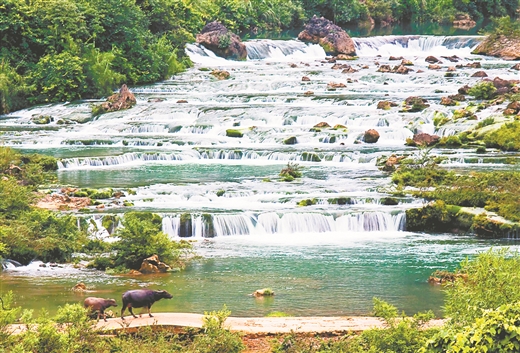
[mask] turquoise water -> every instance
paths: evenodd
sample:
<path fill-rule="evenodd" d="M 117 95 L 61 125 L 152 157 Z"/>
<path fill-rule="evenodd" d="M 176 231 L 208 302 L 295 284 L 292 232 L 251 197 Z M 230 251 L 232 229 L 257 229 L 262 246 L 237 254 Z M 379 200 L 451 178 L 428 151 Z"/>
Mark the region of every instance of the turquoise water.
<path fill-rule="evenodd" d="M 467 101 L 453 108 L 440 105 L 441 97 L 457 93 L 459 87 L 479 81 L 470 75 L 484 69 L 490 77 L 517 79 L 518 73 L 502 60 L 471 55 L 481 36 L 387 36 L 355 39 L 359 60 L 344 62 L 356 70 L 347 74 L 333 67 L 320 47 L 294 41 L 252 40 L 247 42 L 250 59 L 244 62 L 229 62 L 194 44 L 186 48 L 196 67 L 161 83 L 133 88 L 138 104 L 130 110 L 111 113 L 94 118 L 90 114 L 91 101 L 41 105 L 0 118 L 1 143 L 24 151 L 45 153 L 59 157 L 58 184 L 76 187 L 112 188 L 124 192 L 122 199 L 101 200 L 106 208 L 79 214 L 97 224 L 98 230 L 92 229 L 92 238 L 111 239 L 102 225 L 102 215 L 137 210 L 156 211 L 163 219 L 163 231 L 173 239 L 179 239 L 180 214 L 190 213 L 192 225 L 191 239 L 201 259 L 190 263 L 185 271 L 155 276 L 114 276 L 87 269 L 40 267 L 38 262 L 0 272 L 0 293 L 14 290 L 19 305 L 36 310 L 44 307 L 52 313 L 64 303 L 81 302 L 86 295 L 120 298 L 125 290 L 143 287 L 168 289 L 174 298 L 156 303 L 153 310 L 201 313 L 227 305 L 235 316 L 256 316 L 279 310 L 294 315 L 358 315 L 370 313 L 373 297 L 379 297 L 410 313 L 430 309 L 442 315 L 443 289 L 427 284 L 427 277 L 437 269 L 453 270 L 462 259 L 494 246 L 517 246 L 513 240 L 479 240 L 470 235 L 408 233 L 404 227 L 405 210 L 425 204 L 425 200 L 399 196 L 397 206 L 386 206 L 380 201 L 392 191 L 390 176 L 378 170 L 376 160 L 385 156 L 417 153 L 404 142 L 420 131 L 445 136 L 470 129 L 481 120 L 492 117 L 501 106 L 493 106 L 476 113 L 478 120 L 462 120 L 437 128 L 432 124 L 435 111 L 451 117 L 454 111 L 468 105 Z M 462 171 L 515 168 L 507 163 L 519 159 L 520 155 L 490 149 L 484 156 L 473 149 L 434 149 L 429 153 L 446 157 L 442 167 Z M 419 113 L 402 113 L 399 106 L 387 111 L 376 108 L 380 99 L 401 103 L 406 97 L 418 95 L 428 99 L 429 108 Z M 388 56 L 402 56 L 415 62 L 410 75 L 384 74 L 376 71 L 381 64 L 396 65 Z M 440 70 L 429 70 L 424 58 L 429 55 L 461 58 L 454 78 L 444 77 L 446 69 L 456 64 L 446 61 Z M 279 180 L 279 172 L 290 162 L 302 166 L 303 177 L 290 183 Z M 255 290 L 268 287 L 275 291 L 275 297 L 261 300 L 248 296 Z M 54 122 L 44 128 L 35 125 L 30 118 L 41 114 L 54 116 Z M 381 135 L 377 144 L 364 143 L 362 137 L 367 129 L 376 129 Z M 228 69 L 231 79 L 218 82 L 206 69 Z M 69 288 L 81 281 L 94 291 L 83 294 L 72 293 Z M 243 138 L 226 137 L 226 129 L 242 129 Z M 346 128 L 316 130 L 312 127 L 321 122 Z M 345 83 L 345 88 L 333 91 L 326 87 L 331 82 Z M 314 199 L 316 204 L 301 208 L 299 201 Z M 477 60 L 483 65 L 481 69 L 465 66 Z M 290 137 L 296 137 L 296 145 L 283 144 Z M 333 201 L 339 197 L 350 200 L 344 205 Z M 134 206 L 124 208 L 122 200 L 131 202 Z M 69 124 L 58 125 L 60 118 Z"/>

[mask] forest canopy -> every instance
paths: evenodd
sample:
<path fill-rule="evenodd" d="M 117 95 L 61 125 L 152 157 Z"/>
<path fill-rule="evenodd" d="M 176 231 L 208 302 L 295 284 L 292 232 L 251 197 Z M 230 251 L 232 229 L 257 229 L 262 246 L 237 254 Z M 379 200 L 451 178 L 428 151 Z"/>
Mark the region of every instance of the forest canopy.
<path fill-rule="evenodd" d="M 464 14 L 476 19 L 516 15 L 519 0 L 254 0 L 0 0 L 0 114 L 8 113 L 33 104 L 102 97 L 110 94 L 122 84 L 136 85 L 160 81 L 186 69 L 191 63 L 182 50 L 187 42 L 192 42 L 206 23 L 216 20 L 222 22 L 228 29 L 241 34 L 263 30 L 299 29 L 312 15 L 323 16 L 340 25 L 364 23 L 451 22 L 457 15 Z"/>

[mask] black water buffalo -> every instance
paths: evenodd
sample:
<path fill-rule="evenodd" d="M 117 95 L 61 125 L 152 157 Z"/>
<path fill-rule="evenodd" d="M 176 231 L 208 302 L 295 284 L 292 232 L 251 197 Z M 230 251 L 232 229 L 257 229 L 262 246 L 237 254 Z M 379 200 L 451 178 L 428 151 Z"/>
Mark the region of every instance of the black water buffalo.
<path fill-rule="evenodd" d="M 113 299 L 107 299 L 95 297 L 87 297 L 84 301 L 84 307 L 89 309 L 93 312 L 97 311 L 97 317 L 98 321 L 99 319 L 102 314 L 105 322 L 106 322 L 106 315 L 104 311 L 108 308 L 112 306 L 116 307 L 117 305 L 116 301 Z"/>
<path fill-rule="evenodd" d="M 122 304 L 121 317 L 124 321 L 123 315 L 126 308 L 128 308 L 130 313 L 136 318 L 138 317 L 133 313 L 132 308 L 136 308 L 147 307 L 149 316 L 153 317 L 150 311 L 151 307 L 153 303 L 163 298 L 168 299 L 172 298 L 171 294 L 164 290 L 159 290 L 140 289 L 136 290 L 131 290 L 124 293 L 122 297 Z"/>

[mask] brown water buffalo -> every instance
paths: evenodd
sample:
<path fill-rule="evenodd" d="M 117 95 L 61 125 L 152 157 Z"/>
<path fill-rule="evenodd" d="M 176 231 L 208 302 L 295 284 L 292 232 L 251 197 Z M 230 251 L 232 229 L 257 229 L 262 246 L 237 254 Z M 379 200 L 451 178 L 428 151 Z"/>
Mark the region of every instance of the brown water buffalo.
<path fill-rule="evenodd" d="M 99 319 L 102 314 L 105 322 L 106 322 L 106 315 L 104 311 L 108 308 L 112 306 L 116 307 L 117 305 L 116 301 L 113 299 L 109 299 L 94 297 L 87 297 L 84 301 L 84 307 L 90 309 L 92 313 L 93 312 L 97 311 L 97 317 L 98 321 Z"/>
<path fill-rule="evenodd" d="M 124 321 L 123 315 L 126 308 L 128 308 L 130 313 L 136 318 L 138 317 L 133 313 L 132 308 L 136 308 L 147 307 L 149 316 L 153 317 L 150 311 L 151 307 L 153 303 L 163 298 L 168 299 L 172 298 L 171 294 L 164 290 L 159 290 L 140 289 L 136 290 L 131 290 L 124 293 L 122 297 L 122 302 L 121 317 Z"/>

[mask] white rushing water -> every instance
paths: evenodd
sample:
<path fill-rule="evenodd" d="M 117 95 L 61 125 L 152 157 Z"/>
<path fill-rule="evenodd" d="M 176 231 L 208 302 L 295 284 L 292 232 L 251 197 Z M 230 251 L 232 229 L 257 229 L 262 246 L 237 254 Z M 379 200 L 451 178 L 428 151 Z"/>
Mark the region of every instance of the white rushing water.
<path fill-rule="evenodd" d="M 308 234 L 333 234 L 353 232 L 404 232 L 404 210 L 419 205 L 422 201 L 397 197 L 397 205 L 387 207 L 381 202 L 390 186 L 388 177 L 374 166 L 377 158 L 384 155 L 414 153 L 403 144 L 417 132 L 447 136 L 469 129 L 483 119 L 493 116 L 496 108 L 479 111 L 477 120 L 458 121 L 438 128 L 434 127 L 434 113 L 441 112 L 448 117 L 469 102 L 451 108 L 439 105 L 441 97 L 457 93 L 459 86 L 476 84 L 480 79 L 470 77 L 476 71 L 485 70 L 490 78 L 518 79 L 518 72 L 509 69 L 509 64 L 499 59 L 472 55 L 471 51 L 483 38 L 476 36 L 383 36 L 367 38 L 354 38 L 358 60 L 329 62 L 321 46 L 293 40 L 252 40 L 246 42 L 248 60 L 240 62 L 227 60 L 196 44 L 187 45 L 186 50 L 195 67 L 162 83 L 132 88 L 138 102 L 134 109 L 90 117 L 90 101 L 37 106 L 5 116 L 0 122 L 2 144 L 30 151 L 38 151 L 62 157 L 58 163 L 60 182 L 80 187 L 111 187 L 125 192 L 122 199 L 104 205 L 118 214 L 130 209 L 157 211 L 164 215 L 163 230 L 171 236 L 209 237 Z M 456 152 L 437 150 L 447 155 L 444 165 L 454 167 L 500 167 L 503 159 L 499 154 L 480 156 L 471 151 Z M 412 72 L 406 75 L 377 72 L 380 65 L 396 66 L 400 61 L 390 60 L 391 55 L 413 61 Z M 422 112 L 408 113 L 400 111 L 403 101 L 410 96 L 422 96 L 431 106 Z M 278 174 L 289 163 L 296 163 L 303 168 L 303 178 L 290 183 L 280 181 Z M 97 238 L 110 239 L 101 222 L 101 216 L 95 216 L 93 232 Z M 381 136 L 376 144 L 364 143 L 362 136 L 367 129 L 376 129 Z M 425 57 L 433 55 L 442 60 L 441 70 L 429 70 Z M 230 71 L 229 80 L 216 80 L 210 73 L 214 68 Z M 43 126 L 34 123 L 33 118 L 40 115 L 51 115 L 54 121 Z M 380 100 L 389 100 L 399 105 L 389 110 L 376 109 Z M 455 77 L 445 77 L 448 67 L 456 65 Z M 238 130 L 243 137 L 228 137 L 226 130 Z M 330 82 L 345 84 L 344 88 L 330 89 Z M 331 128 L 316 129 L 314 125 L 326 122 Z M 189 222 L 180 222 L 181 213 L 189 215 Z M 481 69 L 468 65 L 481 62 Z M 298 206 L 307 199 L 309 206 Z"/>

